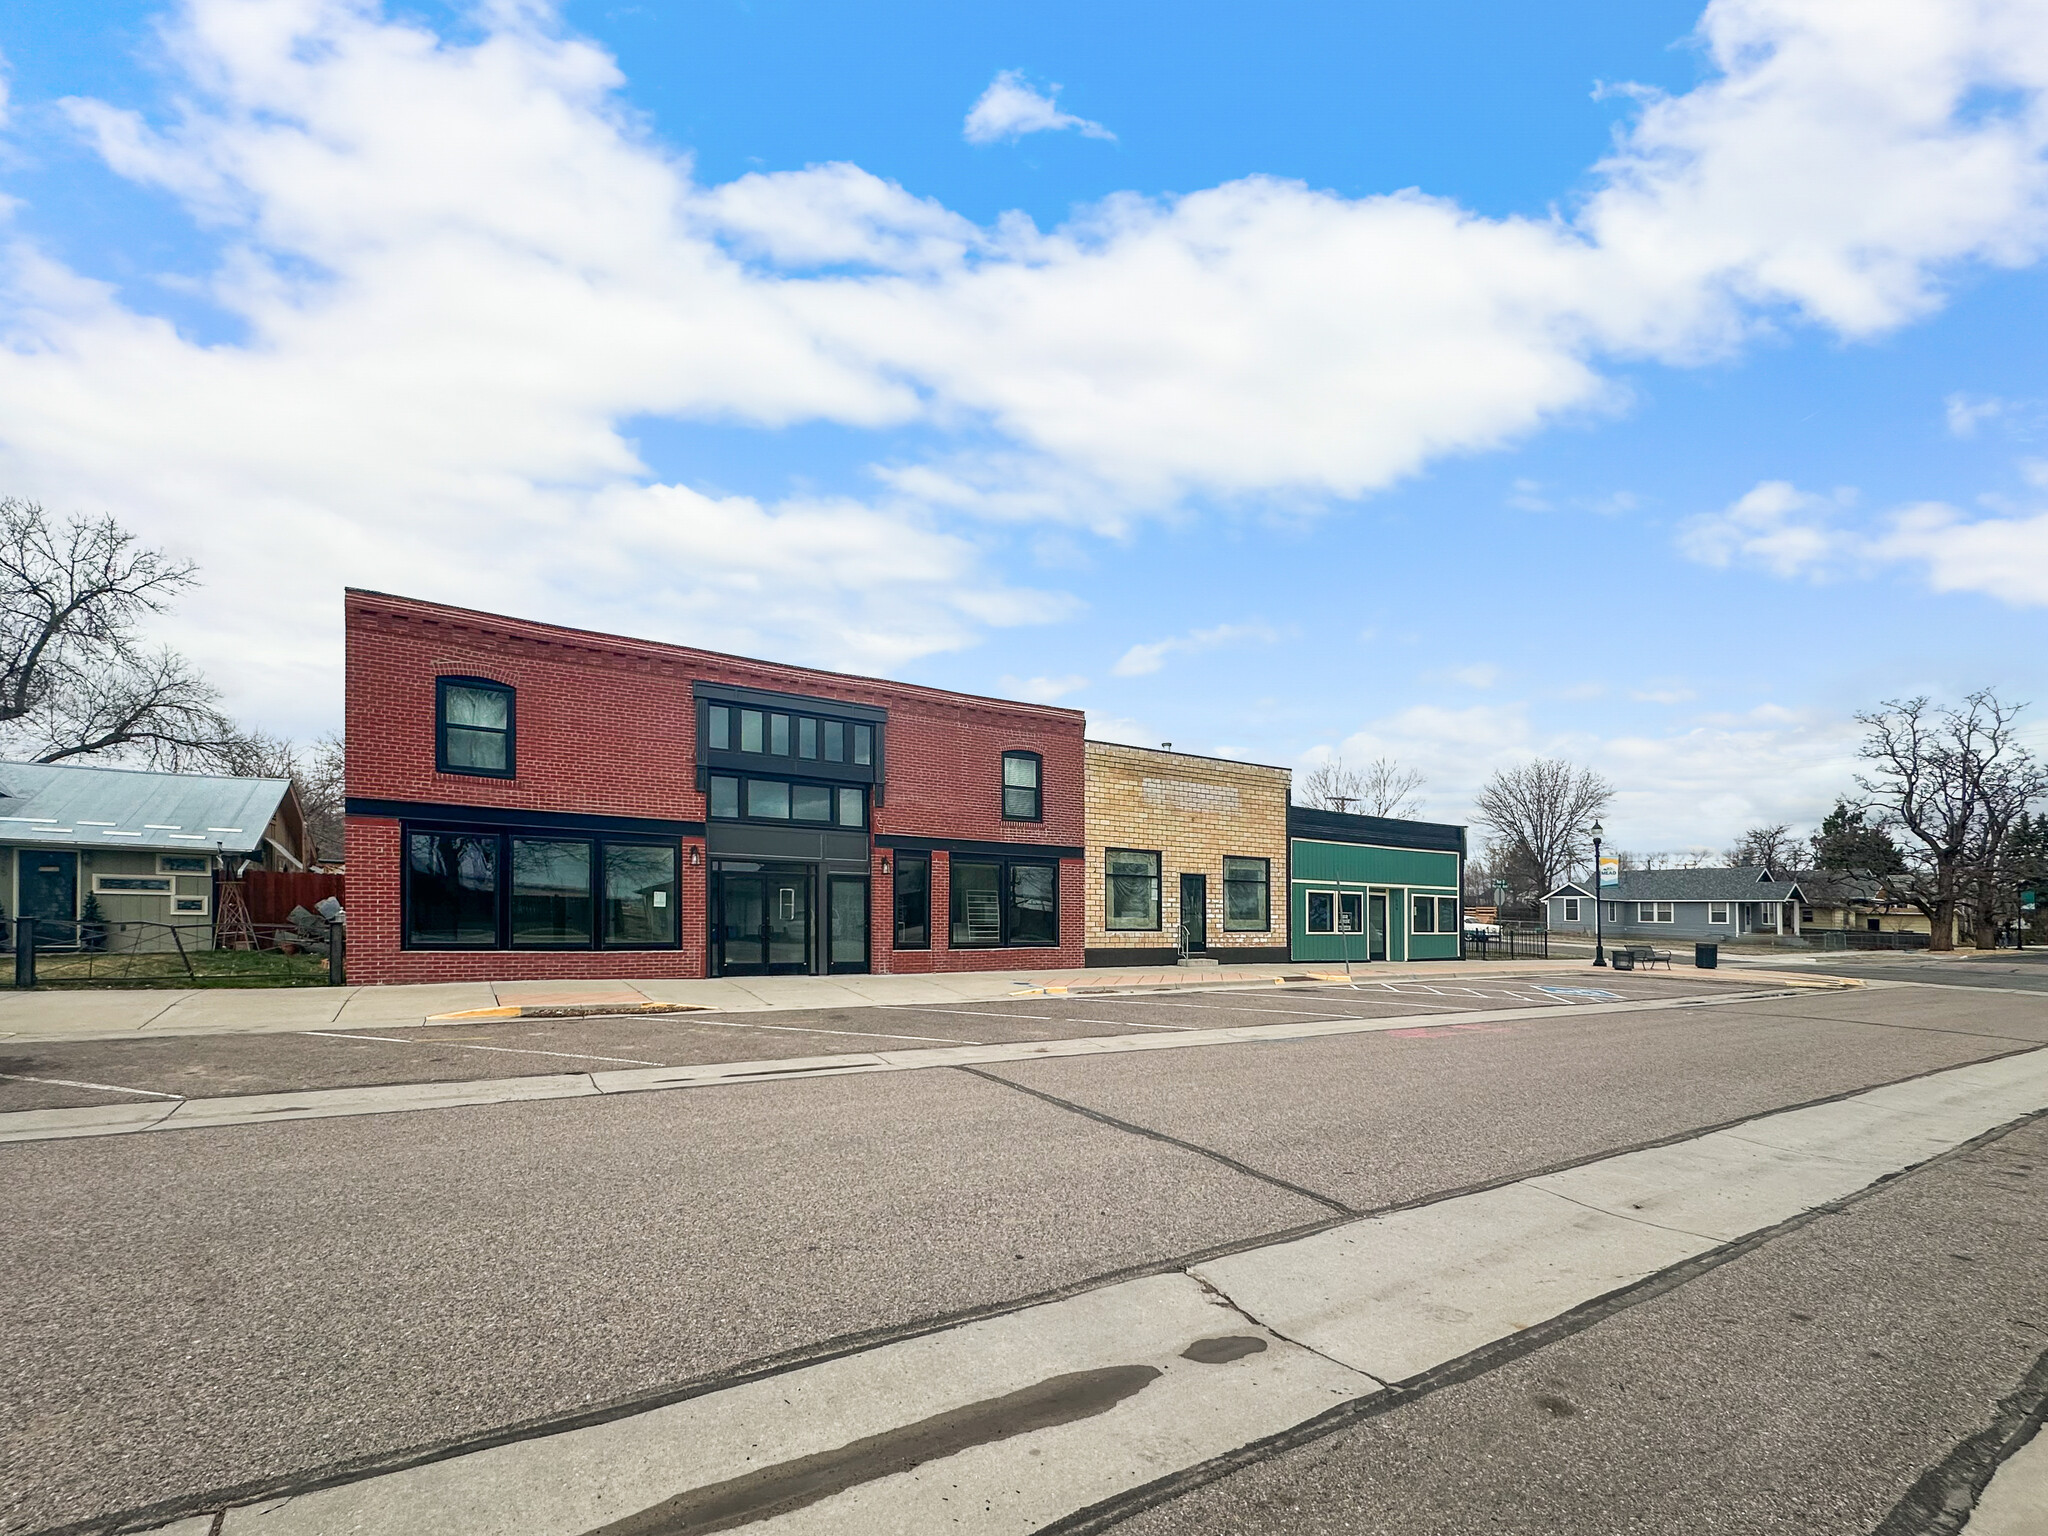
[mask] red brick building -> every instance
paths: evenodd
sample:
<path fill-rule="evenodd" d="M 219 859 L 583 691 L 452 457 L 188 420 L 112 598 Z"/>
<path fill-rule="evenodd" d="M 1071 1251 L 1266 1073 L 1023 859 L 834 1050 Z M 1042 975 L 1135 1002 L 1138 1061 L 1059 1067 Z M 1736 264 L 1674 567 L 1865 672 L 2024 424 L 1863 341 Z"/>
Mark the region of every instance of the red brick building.
<path fill-rule="evenodd" d="M 1078 711 L 1007 702 L 557 627 L 353 589 L 346 593 L 348 969 L 352 981 L 902 972 L 1079 966 L 1083 957 L 1084 719 Z"/>

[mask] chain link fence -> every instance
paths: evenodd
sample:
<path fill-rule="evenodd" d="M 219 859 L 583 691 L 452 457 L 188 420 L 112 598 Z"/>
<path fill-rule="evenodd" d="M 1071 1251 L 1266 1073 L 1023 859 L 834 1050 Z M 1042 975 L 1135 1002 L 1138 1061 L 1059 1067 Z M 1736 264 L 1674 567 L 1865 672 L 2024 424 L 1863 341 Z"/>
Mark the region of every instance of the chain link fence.
<path fill-rule="evenodd" d="M 15 987 L 196 986 L 288 986 L 329 984 L 332 929 L 326 924 L 253 924 L 253 943 L 247 948 L 213 949 L 210 927 L 141 921 L 24 918 L 0 922 L 0 935 L 15 957 Z"/>

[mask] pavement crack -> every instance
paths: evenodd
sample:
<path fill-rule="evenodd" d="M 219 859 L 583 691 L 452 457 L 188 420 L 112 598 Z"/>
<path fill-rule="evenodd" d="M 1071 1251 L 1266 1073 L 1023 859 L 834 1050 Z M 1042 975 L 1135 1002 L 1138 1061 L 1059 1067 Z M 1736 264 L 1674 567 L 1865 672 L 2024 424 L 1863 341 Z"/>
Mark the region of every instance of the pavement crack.
<path fill-rule="evenodd" d="M 1214 1161 L 1238 1173 L 1312 1201 L 1343 1216 L 1358 1216 L 1362 1213 L 1340 1201 L 1307 1187 L 1255 1168 L 1216 1150 L 1122 1119 L 971 1066 L 958 1066 L 953 1069 L 1007 1089 L 1033 1097 L 1061 1109 L 1126 1133 L 1157 1141 Z"/>
<path fill-rule="evenodd" d="M 1205 1277 L 1188 1270 L 1183 1272 L 1199 1286 L 1212 1301 L 1244 1318 L 1249 1324 L 1270 1334 L 1280 1340 L 1328 1362 L 1342 1370 L 1371 1381 L 1378 1390 L 1389 1390 L 1392 1384 L 1368 1371 L 1329 1354 L 1302 1339 L 1292 1336 L 1256 1314 Z"/>
<path fill-rule="evenodd" d="M 1725 1237 L 1657 1222 L 1572 1197 L 1554 1189 L 1530 1181 L 1528 1187 L 1586 1210 L 1655 1229 L 1695 1238 L 1708 1243 L 1718 1244 L 1730 1241 Z"/>

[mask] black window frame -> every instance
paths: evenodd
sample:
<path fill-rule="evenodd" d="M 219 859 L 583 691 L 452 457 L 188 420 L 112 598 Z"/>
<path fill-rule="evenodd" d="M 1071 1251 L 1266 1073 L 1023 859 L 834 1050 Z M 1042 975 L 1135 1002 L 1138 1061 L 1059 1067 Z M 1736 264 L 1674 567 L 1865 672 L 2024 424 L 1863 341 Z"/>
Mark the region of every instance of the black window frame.
<path fill-rule="evenodd" d="M 1104 849 L 1103 926 L 1105 932 L 1163 932 L 1163 855 L 1160 851 L 1129 848 L 1106 848 Z M 1109 864 L 1115 855 L 1131 855 L 1151 858 L 1154 864 L 1150 878 L 1152 886 L 1152 922 L 1148 924 L 1125 924 L 1112 921 L 1114 882 L 1119 879 L 1140 879 L 1148 877 L 1113 870 Z"/>
<path fill-rule="evenodd" d="M 1044 819 L 1044 768 L 1043 755 L 1039 752 L 1022 749 L 1013 749 L 1002 752 L 999 780 L 1001 819 L 1015 822 L 1042 823 Z M 1013 759 L 1031 761 L 1035 770 L 1035 783 L 1032 787 L 1034 810 L 1030 815 L 1013 814 L 1010 809 L 1010 791 L 1013 787 L 1021 790 L 1025 786 L 1011 786 L 1008 781 L 1008 764 Z"/>
<path fill-rule="evenodd" d="M 999 856 L 958 854 L 949 856 L 948 943 L 948 950 L 1034 949 L 1059 948 L 1063 941 L 1059 859 L 1040 856 Z M 995 942 L 961 942 L 954 938 L 953 895 L 960 887 L 955 877 L 962 865 L 997 868 L 999 939 Z M 1053 936 L 1050 941 L 1034 940 L 1017 941 L 1012 932 L 1013 869 L 1026 866 L 1050 869 L 1052 878 Z"/>
<path fill-rule="evenodd" d="M 670 951 L 681 949 L 685 935 L 683 873 L 687 866 L 682 838 L 577 829 L 464 825 L 440 820 L 401 823 L 400 949 L 407 952 L 467 953 L 486 952 L 553 953 Z M 492 841 L 495 852 L 495 935 L 490 942 L 418 942 L 413 935 L 412 838 L 457 836 Z M 514 840 L 587 844 L 590 848 L 591 935 L 588 941 L 515 943 L 511 941 L 512 866 L 511 845 Z M 669 851 L 675 863 L 671 886 L 674 938 L 648 943 L 606 940 L 605 931 L 606 849 L 612 846 L 654 847 Z"/>
<path fill-rule="evenodd" d="M 1223 932 L 1271 932 L 1272 926 L 1271 859 L 1254 856 L 1225 855 L 1222 860 Z M 1230 894 L 1232 885 L 1246 885 L 1255 883 L 1244 879 L 1232 880 L 1232 864 L 1242 865 L 1255 864 L 1260 867 L 1260 877 L 1256 883 L 1262 891 L 1262 921 L 1255 923 L 1233 922 L 1231 918 Z"/>
<path fill-rule="evenodd" d="M 899 951 L 928 951 L 932 949 L 932 858 L 930 852 L 897 850 L 892 855 L 891 893 L 893 948 Z M 903 885 L 906 866 L 920 868 L 923 874 L 922 891 L 912 894 L 912 899 L 921 902 L 923 940 L 906 942 L 904 938 L 905 925 L 903 920 L 905 893 Z"/>
<path fill-rule="evenodd" d="M 866 833 L 872 825 L 873 786 L 830 781 L 783 773 L 750 773 L 743 770 L 721 769 L 707 773 L 705 781 L 706 817 L 714 823 L 814 829 Z M 790 787 L 792 815 L 785 817 L 766 817 L 747 814 L 750 782 L 772 783 Z M 794 817 L 794 790 L 799 786 L 826 790 L 831 813 L 822 821 Z M 714 778 L 737 781 L 740 813 L 730 817 L 716 814 L 711 808 L 711 782 Z M 862 818 L 858 825 L 850 825 L 841 820 L 841 808 L 848 793 L 859 797 Z"/>
<path fill-rule="evenodd" d="M 435 728 L 436 773 L 513 780 L 517 775 L 517 688 L 495 679 L 457 675 L 443 675 L 436 678 Z M 501 769 L 452 764 L 448 755 L 448 692 L 451 687 L 502 694 L 506 702 L 505 751 L 506 766 Z M 486 730 L 490 728 L 462 726 L 463 730 Z"/>

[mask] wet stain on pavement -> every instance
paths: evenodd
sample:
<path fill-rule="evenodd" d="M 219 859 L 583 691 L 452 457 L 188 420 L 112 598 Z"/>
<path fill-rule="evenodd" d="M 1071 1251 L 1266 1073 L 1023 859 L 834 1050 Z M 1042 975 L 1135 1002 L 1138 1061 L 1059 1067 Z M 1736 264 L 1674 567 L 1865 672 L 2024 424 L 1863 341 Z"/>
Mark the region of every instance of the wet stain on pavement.
<path fill-rule="evenodd" d="M 1197 1341 L 1182 1352 L 1182 1358 L 1201 1364 L 1225 1364 L 1265 1350 L 1267 1346 L 1266 1341 L 1255 1336 L 1223 1336 Z"/>
<path fill-rule="evenodd" d="M 1012 1393 L 971 1404 L 828 1451 L 766 1467 L 743 1476 L 689 1491 L 589 1531 L 585 1536 L 692 1536 L 733 1529 L 789 1513 L 856 1487 L 975 1447 L 1100 1415 L 1142 1390 L 1163 1373 L 1153 1366 L 1130 1365 L 1063 1374 Z"/>

